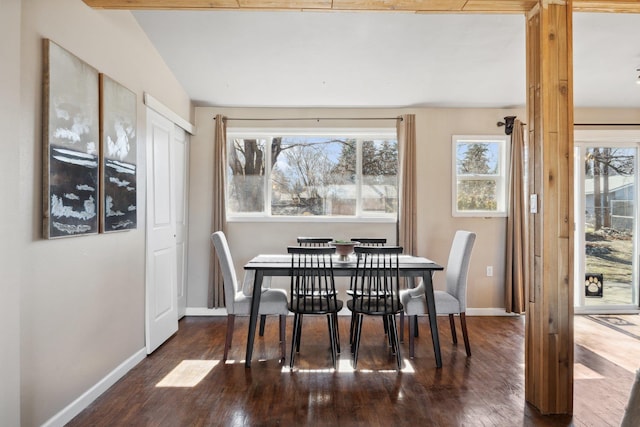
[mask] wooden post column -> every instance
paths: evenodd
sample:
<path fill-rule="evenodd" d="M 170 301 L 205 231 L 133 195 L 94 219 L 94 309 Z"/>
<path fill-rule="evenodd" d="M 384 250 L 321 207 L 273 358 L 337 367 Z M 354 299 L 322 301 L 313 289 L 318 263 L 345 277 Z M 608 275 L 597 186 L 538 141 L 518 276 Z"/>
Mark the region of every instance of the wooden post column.
<path fill-rule="evenodd" d="M 527 16 L 527 121 L 529 152 L 529 193 L 537 195 L 538 213 L 530 213 L 529 224 L 530 239 L 529 264 L 531 281 L 529 285 L 526 311 L 525 374 L 526 400 L 544 414 L 571 414 L 573 410 L 573 213 L 573 161 L 572 0 L 540 0 Z"/>

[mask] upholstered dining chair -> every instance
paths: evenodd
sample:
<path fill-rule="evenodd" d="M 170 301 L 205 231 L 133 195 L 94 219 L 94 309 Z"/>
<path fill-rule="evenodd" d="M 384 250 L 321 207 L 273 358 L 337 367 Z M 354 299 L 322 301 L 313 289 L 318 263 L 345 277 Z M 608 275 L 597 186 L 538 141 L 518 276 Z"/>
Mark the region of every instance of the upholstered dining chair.
<path fill-rule="evenodd" d="M 352 285 L 352 299 L 347 301 L 347 307 L 352 311 L 355 324 L 350 337 L 353 359 L 353 368 L 357 369 L 358 355 L 362 332 L 362 323 L 365 315 L 382 317 L 388 326 L 388 336 L 391 347 L 396 356 L 398 370 L 402 369 L 402 361 L 395 316 L 403 311 L 399 295 L 399 255 L 403 252 L 403 247 L 393 246 L 370 247 L 357 245 L 354 249 L 357 255 L 356 273 Z"/>
<path fill-rule="evenodd" d="M 458 230 L 455 234 L 450 251 L 446 271 L 446 291 L 434 290 L 435 305 L 437 314 L 448 314 L 453 341 L 457 345 L 457 337 L 454 319 L 455 314 L 459 315 L 464 342 L 467 356 L 471 356 L 466 321 L 466 302 L 468 269 L 472 250 L 477 234 L 469 231 Z M 409 337 L 410 357 L 414 358 L 414 343 L 415 329 L 417 322 L 417 315 L 427 314 L 426 298 L 424 294 L 424 283 L 420 283 L 416 288 L 401 291 L 401 300 L 405 311 L 401 314 L 400 329 L 400 336 L 403 337 L 404 319 L 404 313 L 409 317 Z"/>
<path fill-rule="evenodd" d="M 307 315 L 327 315 L 332 360 L 334 368 L 337 367 L 339 349 L 338 344 L 338 334 L 337 313 L 343 308 L 343 302 L 337 298 L 333 269 L 332 256 L 335 252 L 335 247 L 300 247 L 288 247 L 288 253 L 292 255 L 291 269 L 292 269 L 290 290 L 289 311 L 294 312 L 294 324 L 292 330 L 292 337 L 290 361 L 290 368 L 294 367 L 295 354 L 300 350 L 303 317 Z"/>
<path fill-rule="evenodd" d="M 227 313 L 227 328 L 223 359 L 227 359 L 229 348 L 231 347 L 235 320 L 235 316 L 250 316 L 252 297 L 244 294 L 239 288 L 234 266 L 227 240 L 225 234 L 221 231 L 217 231 L 210 236 L 215 248 L 216 255 L 223 274 L 225 302 Z M 285 360 L 286 352 L 286 339 L 285 335 L 286 325 L 286 317 L 288 313 L 288 300 L 286 291 L 279 289 L 263 289 L 259 307 L 259 315 L 279 315 L 279 332 L 281 351 L 281 360 Z"/>

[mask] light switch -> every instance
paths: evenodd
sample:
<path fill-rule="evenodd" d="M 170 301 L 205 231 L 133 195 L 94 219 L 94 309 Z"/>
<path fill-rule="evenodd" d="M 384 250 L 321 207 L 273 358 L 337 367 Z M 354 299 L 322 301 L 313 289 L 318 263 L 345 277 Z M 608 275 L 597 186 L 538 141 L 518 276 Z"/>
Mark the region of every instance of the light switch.
<path fill-rule="evenodd" d="M 538 213 L 537 194 L 531 194 L 530 197 L 530 213 L 534 213 L 532 214 Z"/>

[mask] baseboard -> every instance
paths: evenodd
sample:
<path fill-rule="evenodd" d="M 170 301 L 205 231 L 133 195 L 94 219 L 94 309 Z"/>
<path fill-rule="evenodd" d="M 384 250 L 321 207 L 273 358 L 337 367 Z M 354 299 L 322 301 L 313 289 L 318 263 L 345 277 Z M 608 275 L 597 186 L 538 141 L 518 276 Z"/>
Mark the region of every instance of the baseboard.
<path fill-rule="evenodd" d="M 212 309 L 204 307 L 187 307 L 185 310 L 185 315 L 188 316 L 227 316 L 226 308 L 212 308 Z"/>
<path fill-rule="evenodd" d="M 97 383 L 66 407 L 43 424 L 42 427 L 61 427 L 73 419 L 77 415 L 86 408 L 96 399 L 120 379 L 129 371 L 139 363 L 146 358 L 146 349 L 143 348 L 127 359 Z"/>
<path fill-rule="evenodd" d="M 466 315 L 471 316 L 521 316 L 521 314 L 513 313 L 508 313 L 505 309 L 500 307 L 490 308 L 469 308 L 469 306 L 466 310 Z"/>

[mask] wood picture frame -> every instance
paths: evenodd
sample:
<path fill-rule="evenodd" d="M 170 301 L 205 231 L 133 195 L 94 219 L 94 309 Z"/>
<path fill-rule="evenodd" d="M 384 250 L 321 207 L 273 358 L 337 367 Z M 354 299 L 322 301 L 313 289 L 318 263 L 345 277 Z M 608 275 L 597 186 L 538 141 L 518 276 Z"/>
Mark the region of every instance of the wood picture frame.
<path fill-rule="evenodd" d="M 99 110 L 98 71 L 65 49 L 48 39 L 43 39 L 43 237 L 49 239 L 98 233 L 99 155 Z"/>
<path fill-rule="evenodd" d="M 129 230 L 137 228 L 137 123 L 136 94 L 101 72 L 100 77 L 100 197 L 101 202 L 100 231 L 104 233 Z"/>

